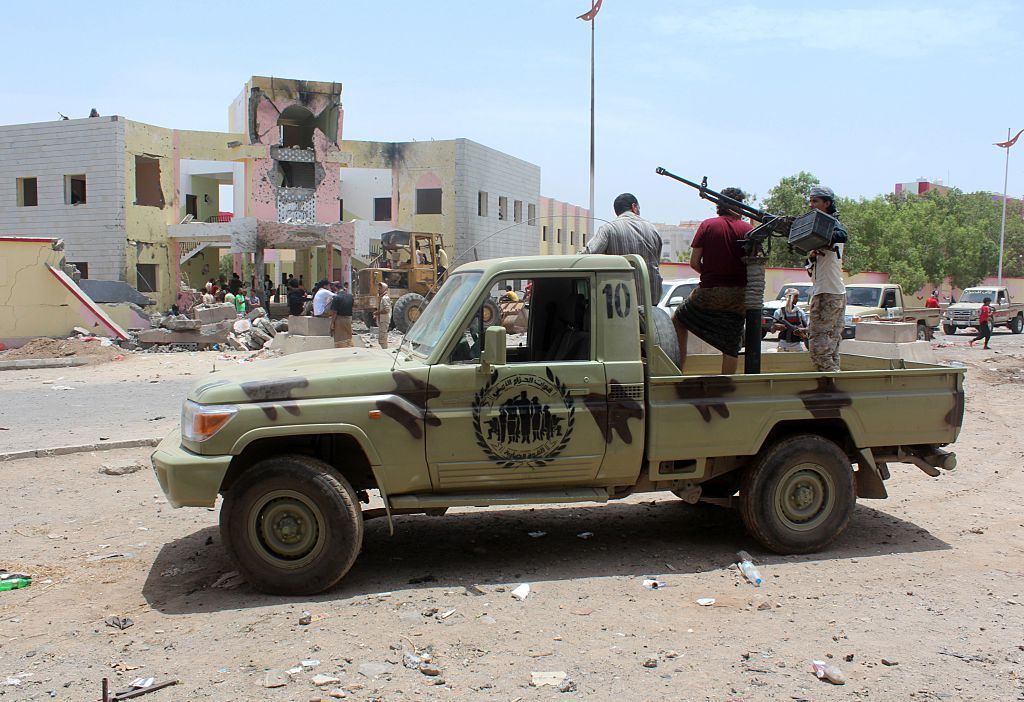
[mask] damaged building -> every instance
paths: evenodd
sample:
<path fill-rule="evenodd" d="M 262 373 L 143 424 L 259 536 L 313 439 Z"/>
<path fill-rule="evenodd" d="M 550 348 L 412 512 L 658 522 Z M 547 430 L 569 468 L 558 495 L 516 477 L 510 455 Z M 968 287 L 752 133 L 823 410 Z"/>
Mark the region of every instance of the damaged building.
<path fill-rule="evenodd" d="M 345 279 L 379 253 L 380 234 L 393 229 L 439 233 L 453 264 L 472 259 L 537 253 L 540 168 L 466 139 L 423 142 L 379 142 L 343 140 L 342 84 L 253 76 L 229 107 L 229 132 L 190 131 L 151 125 L 116 116 L 67 120 L 0 127 L 0 232 L 8 236 L 62 238 L 66 257 L 87 280 L 125 281 L 165 309 L 176 302 L 182 285 L 195 288 L 220 274 L 222 257 L 231 254 L 231 268 L 249 281 L 270 277 L 278 285 L 289 272 L 310 284 L 320 278 Z"/>

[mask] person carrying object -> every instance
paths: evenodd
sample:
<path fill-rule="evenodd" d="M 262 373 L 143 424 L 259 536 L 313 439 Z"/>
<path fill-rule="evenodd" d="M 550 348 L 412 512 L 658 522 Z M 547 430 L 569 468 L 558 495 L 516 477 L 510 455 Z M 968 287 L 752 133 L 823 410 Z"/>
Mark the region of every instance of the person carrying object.
<path fill-rule="evenodd" d="M 846 294 L 841 265 L 843 250 L 848 238 L 847 230 L 840 223 L 833 190 L 824 186 L 816 185 L 811 187 L 809 195 L 809 207 L 829 215 L 836 220 L 830 246 L 817 249 L 808 253 L 806 267 L 813 283 L 810 301 L 810 312 L 807 333 L 808 347 L 811 359 L 819 372 L 835 372 L 840 370 L 840 357 L 839 350 L 845 318 Z"/>
<path fill-rule="evenodd" d="M 681 372 L 685 366 L 689 333 L 693 333 L 723 354 L 721 372 L 725 376 L 736 372 L 744 325 L 745 307 L 744 298 L 747 279 L 742 242 L 753 227 L 723 202 L 717 205 L 717 216 L 703 221 L 692 239 L 690 265 L 700 276 L 700 283 L 686 300 L 677 307 L 672 319 L 678 338 Z M 739 188 L 730 187 L 723 190 L 722 195 L 740 202 L 746 197 Z"/>

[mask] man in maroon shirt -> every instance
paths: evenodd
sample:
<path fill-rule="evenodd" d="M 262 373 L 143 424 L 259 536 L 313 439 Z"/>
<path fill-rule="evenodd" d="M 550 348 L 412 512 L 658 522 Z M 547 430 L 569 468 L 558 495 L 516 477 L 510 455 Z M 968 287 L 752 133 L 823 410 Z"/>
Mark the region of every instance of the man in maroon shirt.
<path fill-rule="evenodd" d="M 744 252 L 741 242 L 753 227 L 722 203 L 716 212 L 719 216 L 703 221 L 692 240 L 690 265 L 700 276 L 700 284 L 686 301 L 677 307 L 672 319 L 678 336 L 681 371 L 685 365 L 688 336 L 691 332 L 723 353 L 722 374 L 730 375 L 736 372 L 744 322 L 744 295 L 746 284 L 746 266 L 742 259 Z M 727 187 L 721 194 L 741 202 L 745 197 L 741 190 Z"/>

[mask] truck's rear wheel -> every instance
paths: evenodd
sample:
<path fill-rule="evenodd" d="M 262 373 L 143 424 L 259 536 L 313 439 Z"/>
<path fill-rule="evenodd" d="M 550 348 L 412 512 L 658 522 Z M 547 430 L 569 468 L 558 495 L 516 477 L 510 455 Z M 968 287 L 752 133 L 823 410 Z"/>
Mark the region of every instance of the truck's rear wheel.
<path fill-rule="evenodd" d="M 924 322 L 919 322 L 917 325 L 917 340 L 922 341 L 931 340 L 931 334 L 929 329 Z"/>
<path fill-rule="evenodd" d="M 407 293 L 399 298 L 395 303 L 392 315 L 392 320 L 396 329 L 404 334 L 410 329 L 413 324 L 420 316 L 427 305 L 427 301 L 422 295 L 415 293 Z"/>
<path fill-rule="evenodd" d="M 360 550 L 363 537 L 363 519 L 354 490 L 346 479 L 324 462 L 303 455 L 284 455 L 261 460 L 238 479 L 225 496 L 220 518 L 221 534 L 240 572 L 256 589 L 270 594 L 289 595 L 312 595 L 326 590 L 338 582 L 350 569 Z"/>
<path fill-rule="evenodd" d="M 1024 317 L 1018 313 L 1011 321 L 1009 326 L 1010 330 L 1013 334 L 1020 334 L 1024 329 Z"/>
<path fill-rule="evenodd" d="M 957 327 L 953 325 L 943 324 L 943 331 L 945 335 L 950 336 L 956 335 L 957 331 Z"/>
<path fill-rule="evenodd" d="M 784 554 L 816 552 L 834 540 L 846 527 L 855 507 L 856 497 L 853 472 L 848 458 L 835 443 L 816 435 L 805 434 L 786 438 L 767 449 L 745 473 L 740 492 L 740 512 L 747 529 L 760 544 L 773 551 Z"/>
<path fill-rule="evenodd" d="M 678 336 L 669 313 L 661 307 L 652 307 L 655 337 L 655 341 L 678 368 L 680 361 Z"/>
<path fill-rule="evenodd" d="M 492 300 L 488 298 L 483 305 L 481 315 L 484 330 L 491 326 L 500 326 L 501 322 L 501 314 L 498 305 Z"/>

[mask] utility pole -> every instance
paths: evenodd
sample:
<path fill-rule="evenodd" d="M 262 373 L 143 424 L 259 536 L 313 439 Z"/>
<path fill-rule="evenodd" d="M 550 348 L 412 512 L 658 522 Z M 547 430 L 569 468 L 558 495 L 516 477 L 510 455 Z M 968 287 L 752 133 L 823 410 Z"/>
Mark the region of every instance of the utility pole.
<path fill-rule="evenodd" d="M 595 30 L 596 16 L 600 9 L 603 0 L 592 0 L 592 9 L 576 18 L 591 23 L 590 99 L 590 155 L 589 178 L 589 217 L 588 224 L 592 226 L 594 216 L 595 184 L 595 44 L 596 34 Z"/>
<path fill-rule="evenodd" d="M 1006 218 L 1007 203 L 1008 183 L 1008 168 L 1010 148 L 1007 145 L 1006 150 L 1004 177 L 1004 187 L 1002 209 L 1000 239 L 998 266 L 998 285 L 1003 286 L 1003 271 L 1004 249 Z M 1009 144 L 1012 128 L 1008 128 L 1007 141 Z"/>

